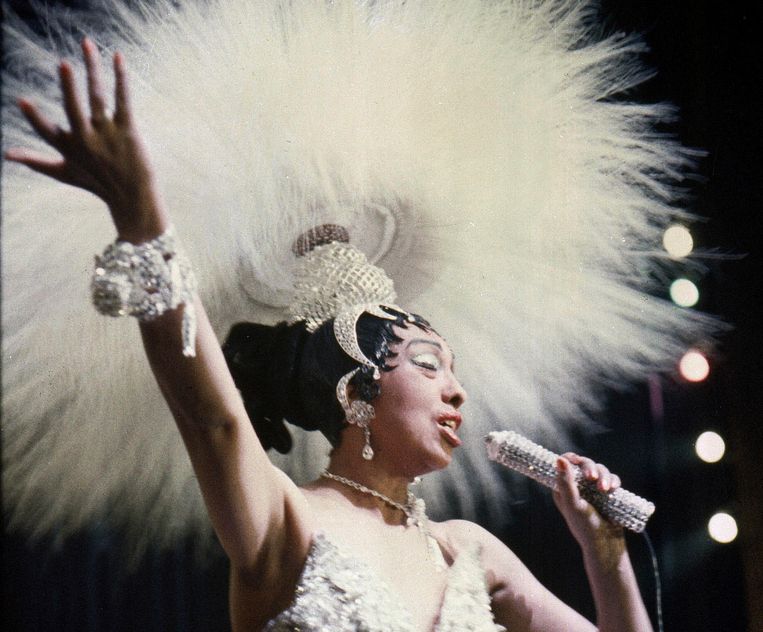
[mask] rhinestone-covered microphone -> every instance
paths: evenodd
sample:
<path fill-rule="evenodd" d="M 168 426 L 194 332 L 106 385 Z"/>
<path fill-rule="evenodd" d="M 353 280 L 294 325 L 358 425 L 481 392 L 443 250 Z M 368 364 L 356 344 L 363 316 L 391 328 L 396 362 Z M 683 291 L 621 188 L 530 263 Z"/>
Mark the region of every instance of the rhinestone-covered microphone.
<path fill-rule="evenodd" d="M 559 456 L 513 431 L 496 431 L 488 434 L 485 438 L 488 456 L 492 460 L 521 473 L 552 489 L 556 487 L 557 479 L 557 461 Z M 602 492 L 596 486 L 596 481 L 586 481 L 580 468 L 573 465 L 574 476 L 581 496 L 597 509 L 597 511 L 614 524 L 624 527 L 638 533 L 643 531 L 649 518 L 655 510 L 654 504 L 639 496 L 620 488 L 610 492 Z"/>

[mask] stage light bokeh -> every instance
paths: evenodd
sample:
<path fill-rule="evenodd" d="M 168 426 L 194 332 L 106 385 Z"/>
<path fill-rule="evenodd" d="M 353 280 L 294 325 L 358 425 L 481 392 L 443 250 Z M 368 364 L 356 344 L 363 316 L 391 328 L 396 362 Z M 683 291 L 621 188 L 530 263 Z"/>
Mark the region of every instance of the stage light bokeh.
<path fill-rule="evenodd" d="M 670 256 L 674 258 L 680 258 L 688 256 L 693 251 L 693 239 L 690 232 L 686 227 L 679 225 L 674 225 L 667 228 L 663 235 L 663 246 Z"/>
<path fill-rule="evenodd" d="M 732 542 L 736 538 L 738 533 L 738 529 L 736 521 L 732 516 L 724 512 L 719 512 L 712 516 L 708 523 L 708 531 L 712 539 L 723 544 Z"/>
<path fill-rule="evenodd" d="M 670 287 L 670 297 L 674 303 L 682 307 L 692 307 L 699 301 L 699 291 L 696 285 L 690 280 L 683 278 L 674 280 Z"/>
<path fill-rule="evenodd" d="M 699 435 L 695 443 L 695 450 L 700 459 L 708 463 L 714 463 L 720 460 L 725 453 L 725 443 L 723 439 L 718 433 L 711 431 L 706 431 Z"/>
<path fill-rule="evenodd" d="M 689 350 L 681 359 L 679 365 L 679 371 L 683 378 L 690 382 L 702 382 L 709 374 L 709 363 L 706 357 L 700 351 L 694 350 Z"/>

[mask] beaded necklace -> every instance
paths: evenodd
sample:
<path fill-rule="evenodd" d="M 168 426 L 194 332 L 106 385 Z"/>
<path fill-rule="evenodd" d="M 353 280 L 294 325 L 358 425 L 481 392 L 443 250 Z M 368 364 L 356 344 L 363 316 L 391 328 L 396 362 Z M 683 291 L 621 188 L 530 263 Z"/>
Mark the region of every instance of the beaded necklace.
<path fill-rule="evenodd" d="M 396 509 L 404 513 L 407 517 L 406 526 L 411 526 L 416 525 L 429 536 L 428 523 L 424 501 L 418 498 L 408 489 L 407 500 L 405 504 L 400 503 L 377 491 L 367 487 L 351 479 L 324 470 L 320 476 L 324 478 L 336 481 L 351 488 L 379 499 Z"/>
<path fill-rule="evenodd" d="M 436 539 L 432 535 L 429 529 L 429 524 L 424 501 L 416 497 L 409 489 L 407 493 L 407 500 L 405 504 L 400 503 L 377 491 L 367 487 L 351 479 L 324 470 L 320 476 L 340 483 L 362 493 L 367 494 L 381 500 L 390 506 L 406 514 L 406 527 L 417 526 L 426 540 L 429 557 L 439 572 L 447 569 L 447 564 L 444 559 Z"/>

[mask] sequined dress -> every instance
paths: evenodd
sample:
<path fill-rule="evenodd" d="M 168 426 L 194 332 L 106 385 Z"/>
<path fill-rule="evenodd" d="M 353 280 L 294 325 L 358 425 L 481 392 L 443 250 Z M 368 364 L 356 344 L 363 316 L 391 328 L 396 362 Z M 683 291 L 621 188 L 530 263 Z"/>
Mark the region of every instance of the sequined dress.
<path fill-rule="evenodd" d="M 263 628 L 267 632 L 329 632 L 416 632 L 411 615 L 395 597 L 388 585 L 362 561 L 345 554 L 322 533 L 317 533 L 314 538 L 291 605 Z M 452 565 L 447 569 L 448 577 L 439 615 L 433 632 L 505 632 L 504 627 L 494 623 L 477 547 L 460 553 Z"/>

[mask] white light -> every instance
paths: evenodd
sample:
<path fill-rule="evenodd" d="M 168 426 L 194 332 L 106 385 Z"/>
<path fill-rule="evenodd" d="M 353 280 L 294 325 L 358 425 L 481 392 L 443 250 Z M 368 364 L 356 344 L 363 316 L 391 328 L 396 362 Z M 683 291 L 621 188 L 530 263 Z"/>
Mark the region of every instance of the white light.
<path fill-rule="evenodd" d="M 727 513 L 719 512 L 711 517 L 708 523 L 708 532 L 713 539 L 720 543 L 728 543 L 734 540 L 738 533 L 738 528 L 735 519 Z"/>
<path fill-rule="evenodd" d="M 691 254 L 693 247 L 693 239 L 688 229 L 683 226 L 677 225 L 673 225 L 666 230 L 663 236 L 663 244 L 667 252 L 674 258 L 681 258 Z"/>
<path fill-rule="evenodd" d="M 723 456 L 725 452 L 725 443 L 722 437 L 716 433 L 711 431 L 707 431 L 700 434 L 695 443 L 695 450 L 700 459 L 709 463 L 714 463 L 720 460 Z"/>
<path fill-rule="evenodd" d="M 670 295 L 673 302 L 682 307 L 692 307 L 699 301 L 699 291 L 696 285 L 688 279 L 681 278 L 674 281 L 670 287 Z"/>
<path fill-rule="evenodd" d="M 701 352 L 694 350 L 689 350 L 681 359 L 679 365 L 680 374 L 688 381 L 693 382 L 699 382 L 705 379 L 709 373 L 709 364 L 706 358 Z"/>

